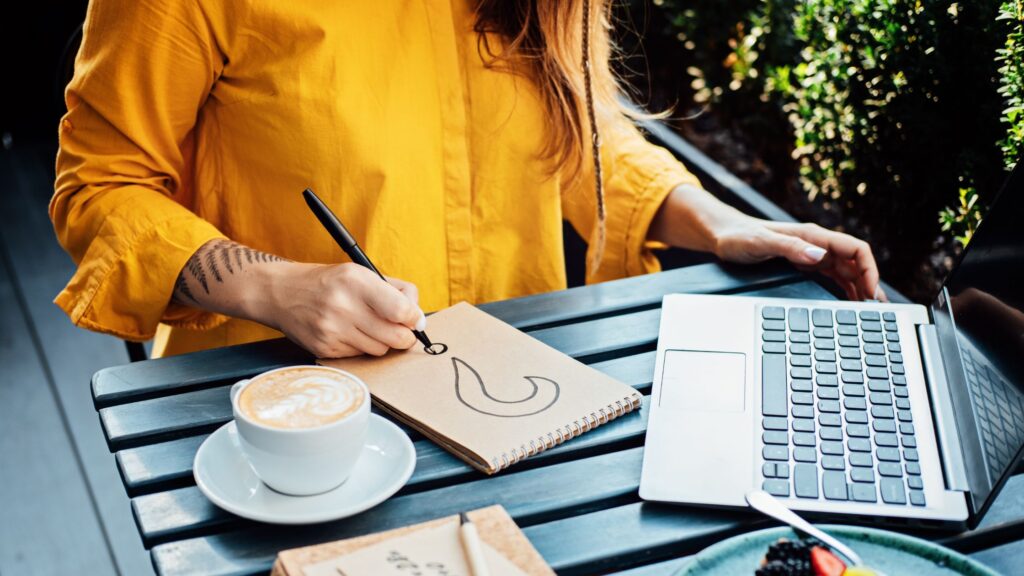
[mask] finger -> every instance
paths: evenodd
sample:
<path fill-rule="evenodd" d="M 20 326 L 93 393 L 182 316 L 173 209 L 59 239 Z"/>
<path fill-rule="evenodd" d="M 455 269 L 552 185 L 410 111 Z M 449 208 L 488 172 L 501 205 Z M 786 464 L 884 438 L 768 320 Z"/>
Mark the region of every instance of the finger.
<path fill-rule="evenodd" d="M 399 289 L 399 291 L 412 301 L 415 305 L 419 306 L 419 298 L 418 289 L 415 284 L 396 278 L 390 277 L 386 277 L 389 283 Z"/>
<path fill-rule="evenodd" d="M 875 295 L 875 299 L 884 302 L 888 303 L 889 299 L 880 282 L 877 287 Z"/>
<path fill-rule="evenodd" d="M 764 250 L 774 256 L 783 257 L 796 265 L 813 266 L 820 264 L 827 253 L 825 249 L 808 242 L 796 236 L 770 231 L 760 239 Z"/>
<path fill-rule="evenodd" d="M 402 324 L 410 328 L 414 327 L 423 315 L 418 307 L 396 287 L 379 278 L 374 278 L 368 282 L 363 294 L 363 300 L 378 316 L 390 322 Z"/>
<path fill-rule="evenodd" d="M 362 355 L 362 352 L 351 346 L 342 342 L 327 342 L 322 340 L 318 340 L 311 343 L 296 342 L 301 346 L 319 358 L 342 358 Z"/>
<path fill-rule="evenodd" d="M 856 286 L 853 282 L 837 272 L 834 268 L 823 268 L 820 272 L 835 282 L 844 293 L 847 299 L 853 301 L 859 300 Z"/>
<path fill-rule="evenodd" d="M 412 332 L 408 326 L 390 322 L 377 316 L 373 311 L 368 309 L 356 322 L 356 326 L 364 335 L 384 344 L 389 348 L 400 349 L 407 349 L 414 345 L 416 340 Z"/>
<path fill-rule="evenodd" d="M 356 326 L 344 336 L 344 343 L 364 353 L 374 356 L 382 356 L 388 352 L 389 346 L 367 334 Z"/>
<path fill-rule="evenodd" d="M 859 294 L 873 297 L 880 278 L 876 262 L 870 247 L 867 243 L 849 235 L 829 230 L 813 225 L 806 225 L 771 223 L 771 228 L 775 230 L 798 236 L 811 243 L 823 247 L 839 259 L 854 261 L 859 274 L 856 282 Z"/>

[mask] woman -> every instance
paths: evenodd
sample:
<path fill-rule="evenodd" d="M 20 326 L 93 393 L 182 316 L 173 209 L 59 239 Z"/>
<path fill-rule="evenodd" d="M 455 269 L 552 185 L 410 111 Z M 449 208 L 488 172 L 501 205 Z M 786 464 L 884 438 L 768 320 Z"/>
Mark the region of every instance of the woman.
<path fill-rule="evenodd" d="M 156 356 L 274 337 L 280 332 L 321 357 L 381 353 L 415 343 L 409 328 L 423 321 L 419 305 L 430 311 L 461 301 L 482 302 L 565 288 L 561 225 L 564 217 L 588 240 L 589 283 L 658 270 L 651 249 L 663 244 L 712 252 L 726 261 L 751 262 L 780 256 L 835 277 L 853 299 L 875 296 L 879 279 L 870 248 L 862 241 L 811 225 L 779 224 L 747 217 L 711 197 L 671 154 L 646 142 L 619 107 L 617 83 L 609 69 L 608 0 L 441 0 L 366 2 L 247 2 L 243 0 L 92 0 L 74 77 L 65 94 L 69 111 L 61 123 L 56 188 L 49 211 L 60 241 L 80 266 L 56 301 L 79 326 L 139 341 L 156 336 Z M 338 213 L 381 269 L 396 276 L 390 285 L 354 264 L 313 264 L 344 261 L 343 255 L 305 208 L 299 192 L 309 185 Z"/>

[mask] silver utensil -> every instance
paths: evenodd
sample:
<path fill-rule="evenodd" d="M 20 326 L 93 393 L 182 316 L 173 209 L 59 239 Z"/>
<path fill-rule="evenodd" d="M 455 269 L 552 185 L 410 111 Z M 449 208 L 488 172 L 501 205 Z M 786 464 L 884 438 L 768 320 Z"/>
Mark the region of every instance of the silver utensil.
<path fill-rule="evenodd" d="M 849 560 L 855 566 L 865 566 L 859 555 L 839 540 L 814 526 L 784 506 L 783 503 L 767 492 L 758 490 L 746 493 L 746 500 L 751 507 L 790 526 L 816 538 Z"/>

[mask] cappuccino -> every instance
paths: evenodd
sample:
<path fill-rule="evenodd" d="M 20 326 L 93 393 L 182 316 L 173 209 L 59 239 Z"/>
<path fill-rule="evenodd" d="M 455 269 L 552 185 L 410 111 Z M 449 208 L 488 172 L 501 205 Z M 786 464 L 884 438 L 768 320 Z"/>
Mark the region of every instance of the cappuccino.
<path fill-rule="evenodd" d="M 357 412 L 367 400 L 363 385 L 345 374 L 331 369 L 309 366 L 278 370 L 256 377 L 242 389 L 237 402 L 239 411 L 253 423 L 273 428 L 292 429 L 313 428 L 333 423 Z"/>

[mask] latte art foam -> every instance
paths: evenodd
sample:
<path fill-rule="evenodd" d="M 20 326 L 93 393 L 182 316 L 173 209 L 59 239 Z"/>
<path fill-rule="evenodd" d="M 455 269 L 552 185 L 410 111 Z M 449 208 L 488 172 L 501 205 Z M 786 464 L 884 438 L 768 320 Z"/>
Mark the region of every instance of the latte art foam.
<path fill-rule="evenodd" d="M 258 424 L 278 428 L 310 428 L 329 424 L 356 412 L 366 400 L 363 388 L 355 381 L 340 373 L 324 368 L 309 367 L 284 370 L 260 376 L 244 387 L 238 399 L 239 410 L 250 420 Z"/>

